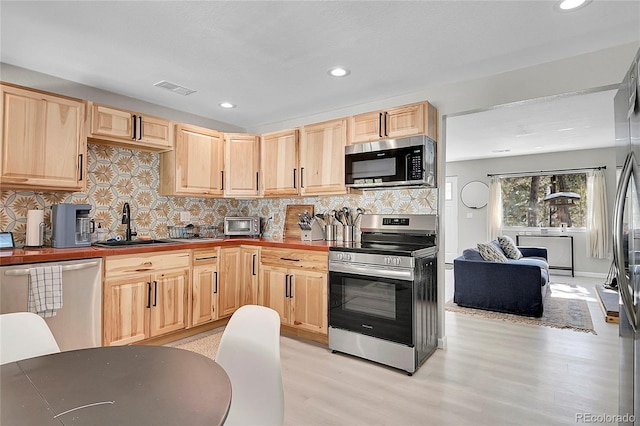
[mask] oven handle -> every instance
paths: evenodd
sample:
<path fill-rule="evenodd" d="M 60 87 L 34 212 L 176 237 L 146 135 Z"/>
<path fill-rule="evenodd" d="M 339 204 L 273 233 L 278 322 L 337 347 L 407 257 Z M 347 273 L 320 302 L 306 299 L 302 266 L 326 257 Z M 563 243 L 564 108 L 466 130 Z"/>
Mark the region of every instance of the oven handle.
<path fill-rule="evenodd" d="M 378 267 L 374 265 L 368 264 L 347 263 L 345 262 L 337 263 L 329 262 L 329 272 L 334 272 L 372 277 L 395 279 L 407 281 L 414 281 L 414 273 L 413 269 L 403 269 L 390 267 L 384 268 Z"/>

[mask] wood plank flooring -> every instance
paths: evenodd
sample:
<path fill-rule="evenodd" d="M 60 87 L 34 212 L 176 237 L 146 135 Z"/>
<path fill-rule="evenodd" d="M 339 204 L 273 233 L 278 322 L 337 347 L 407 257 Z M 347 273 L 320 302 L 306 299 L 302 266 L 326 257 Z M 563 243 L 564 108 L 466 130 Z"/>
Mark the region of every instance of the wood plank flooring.
<path fill-rule="evenodd" d="M 281 353 L 285 391 L 285 425 L 488 425 L 511 424 L 533 425 L 576 424 L 577 413 L 618 414 L 618 325 L 606 323 L 595 298 L 594 285 L 601 283 L 601 279 L 554 276 L 551 281 L 579 284 L 592 291 L 588 302 L 597 335 L 573 331 L 480 318 L 456 313 L 446 312 L 447 349 L 437 351 L 411 378 L 402 372 L 342 354 L 333 354 L 324 346 L 287 337 L 281 338 Z M 447 269 L 447 295 L 451 294 L 453 272 Z"/>

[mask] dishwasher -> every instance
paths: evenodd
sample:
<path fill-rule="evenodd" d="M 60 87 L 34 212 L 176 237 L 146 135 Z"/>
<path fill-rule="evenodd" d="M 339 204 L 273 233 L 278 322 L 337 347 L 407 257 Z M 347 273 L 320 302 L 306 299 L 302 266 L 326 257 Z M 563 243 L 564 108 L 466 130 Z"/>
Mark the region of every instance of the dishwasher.
<path fill-rule="evenodd" d="M 62 308 L 56 311 L 56 315 L 45 319 L 55 338 L 61 351 L 101 346 L 102 326 L 102 288 L 101 284 L 102 268 L 102 258 L 97 258 L 78 260 L 16 265 L 0 267 L 0 314 L 28 311 L 29 270 L 34 267 L 60 265 L 62 269 L 62 292 L 63 304 Z"/>

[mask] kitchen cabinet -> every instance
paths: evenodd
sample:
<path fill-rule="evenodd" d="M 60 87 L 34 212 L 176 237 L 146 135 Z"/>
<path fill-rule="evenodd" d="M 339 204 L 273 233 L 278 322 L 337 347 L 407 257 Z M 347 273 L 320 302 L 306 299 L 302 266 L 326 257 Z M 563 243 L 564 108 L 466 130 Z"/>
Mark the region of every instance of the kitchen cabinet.
<path fill-rule="evenodd" d="M 170 251 L 170 252 L 110 256 L 105 259 L 105 275 L 103 299 L 103 342 L 105 346 L 130 344 L 186 328 L 186 312 L 189 280 L 190 276 L 190 253 L 186 251 Z"/>
<path fill-rule="evenodd" d="M 242 196 L 245 197 L 258 197 L 260 185 L 259 178 L 260 156 L 260 142 L 258 136 L 247 134 L 229 133 L 224 136 L 225 141 L 224 154 L 224 195 L 230 197 Z"/>
<path fill-rule="evenodd" d="M 298 329 L 326 335 L 328 327 L 327 281 L 328 273 L 328 253 L 321 252 L 264 247 L 261 253 L 259 304 L 269 307 L 277 311 L 280 315 L 282 324 Z"/>
<path fill-rule="evenodd" d="M 90 141 L 96 143 L 111 144 L 140 150 L 155 151 L 167 151 L 173 149 L 173 131 L 171 121 L 165 119 L 91 103 Z"/>
<path fill-rule="evenodd" d="M 349 144 L 375 141 L 383 139 L 390 139 L 424 134 L 437 141 L 437 110 L 427 102 L 419 103 L 397 107 L 382 111 L 378 111 L 356 115 L 349 118 Z"/>
<path fill-rule="evenodd" d="M 175 129 L 175 150 L 160 154 L 160 186 L 159 191 L 160 195 L 211 197 L 222 197 L 223 191 L 224 142 L 222 134 L 216 131 L 184 124 L 176 124 Z"/>
<path fill-rule="evenodd" d="M 266 134 L 262 135 L 260 141 L 261 163 L 261 194 L 266 197 L 269 196 L 290 196 L 299 194 L 298 146 L 298 131 L 294 129 L 279 132 Z"/>
<path fill-rule="evenodd" d="M 347 194 L 344 178 L 344 159 L 347 136 L 347 119 L 340 119 L 301 127 L 299 147 L 300 151 L 300 195 Z"/>
<path fill-rule="evenodd" d="M 224 247 L 220 249 L 220 254 L 219 271 L 220 275 L 219 294 L 219 317 L 225 317 L 230 315 L 240 307 L 246 304 L 257 304 L 258 296 L 258 283 L 259 277 L 258 272 L 260 247 L 242 246 L 236 247 Z"/>
<path fill-rule="evenodd" d="M 86 158 L 87 142 L 84 123 L 86 105 L 84 101 L 14 86 L 1 84 L 2 101 L 0 105 L 0 113 L 2 120 L 0 127 L 1 140 L 0 145 L 0 185 L 5 188 L 40 190 L 81 191 L 86 188 Z"/>
<path fill-rule="evenodd" d="M 195 326 L 207 323 L 218 319 L 218 291 L 219 287 L 218 274 L 219 247 L 214 249 L 199 249 L 193 251 L 192 286 L 190 294 L 190 309 L 189 316 L 191 319 L 189 326 Z"/>

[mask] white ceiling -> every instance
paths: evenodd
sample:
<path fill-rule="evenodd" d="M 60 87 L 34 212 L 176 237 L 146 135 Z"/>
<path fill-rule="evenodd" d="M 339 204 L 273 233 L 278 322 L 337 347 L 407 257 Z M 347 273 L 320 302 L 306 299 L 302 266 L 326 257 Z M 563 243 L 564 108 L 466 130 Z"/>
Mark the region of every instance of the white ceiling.
<path fill-rule="evenodd" d="M 245 128 L 256 127 L 410 93 L 586 53 L 640 40 L 640 1 L 593 0 L 588 6 L 572 12 L 558 12 L 554 1 L 300 1 L 296 2 L 200 1 L 114 1 L 110 2 L 0 1 L 0 61 Z M 152 86 L 163 79 L 198 91 L 190 96 L 183 96 Z M 328 77 L 327 70 L 336 64 L 350 68 L 351 75 L 343 79 Z M 236 109 L 223 110 L 217 105 L 223 101 L 236 103 Z M 456 141 L 448 136 L 448 148 L 454 148 Z M 496 126 L 485 133 L 498 132 Z"/>
<path fill-rule="evenodd" d="M 593 93 L 589 93 L 516 103 L 479 112 L 451 117 L 447 117 L 446 126 L 447 147 L 446 162 L 523 155 L 608 147 L 615 147 L 615 137 L 613 100 L 616 90 L 607 90 Z"/>

